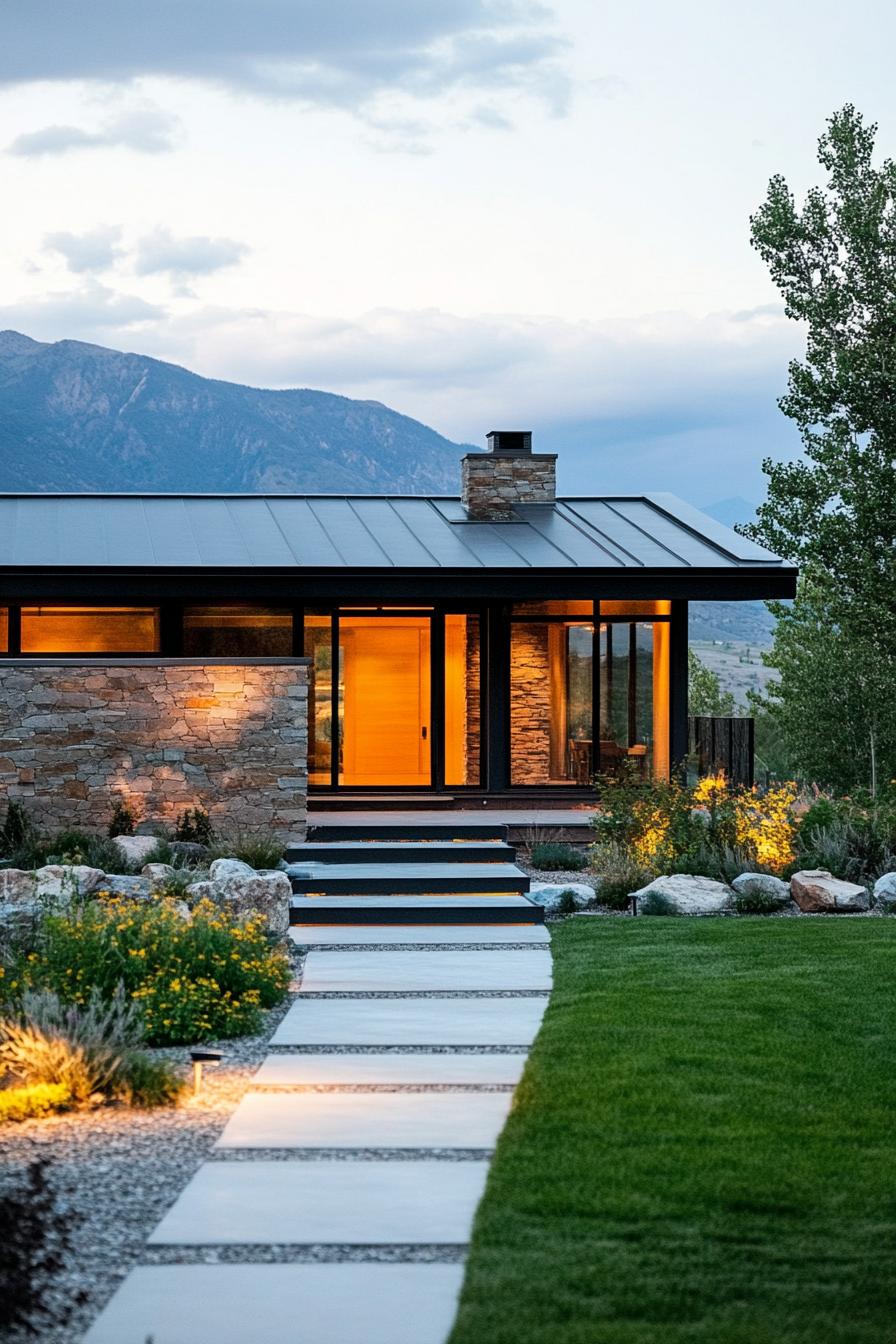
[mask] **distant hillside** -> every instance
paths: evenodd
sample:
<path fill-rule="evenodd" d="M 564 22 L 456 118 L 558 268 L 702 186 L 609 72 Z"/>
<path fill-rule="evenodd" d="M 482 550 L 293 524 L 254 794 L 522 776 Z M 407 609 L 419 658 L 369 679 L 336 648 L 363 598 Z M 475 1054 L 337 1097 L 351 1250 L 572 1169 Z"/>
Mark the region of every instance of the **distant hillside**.
<path fill-rule="evenodd" d="M 457 493 L 459 485 L 459 458 L 464 449 L 422 424 L 379 404 L 306 389 L 271 391 L 204 378 L 170 363 L 74 341 L 42 344 L 14 331 L 0 332 L 0 491 L 349 492 Z"/>
<path fill-rule="evenodd" d="M 710 602 L 696 601 L 689 604 L 689 634 L 691 640 L 708 641 L 733 641 L 761 647 L 770 647 L 776 622 L 763 601 L 726 602 Z"/>

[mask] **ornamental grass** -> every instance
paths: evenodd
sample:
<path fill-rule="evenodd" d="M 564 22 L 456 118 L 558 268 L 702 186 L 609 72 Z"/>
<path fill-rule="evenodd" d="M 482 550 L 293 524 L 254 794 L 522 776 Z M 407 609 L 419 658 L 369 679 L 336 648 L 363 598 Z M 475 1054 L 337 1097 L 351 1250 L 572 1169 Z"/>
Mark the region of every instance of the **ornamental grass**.
<path fill-rule="evenodd" d="M 275 1006 L 285 995 L 290 971 L 285 953 L 272 945 L 261 915 L 240 919 L 207 901 L 200 901 L 191 914 L 173 899 L 150 903 L 104 896 L 45 919 L 37 947 L 18 962 L 7 977 L 8 992 L 15 994 L 31 988 L 53 989 L 66 1002 L 84 1006 L 95 991 L 110 1002 L 120 984 L 128 998 L 140 1006 L 148 1045 L 175 1045 L 247 1034 L 259 1030 L 263 1010 Z"/>

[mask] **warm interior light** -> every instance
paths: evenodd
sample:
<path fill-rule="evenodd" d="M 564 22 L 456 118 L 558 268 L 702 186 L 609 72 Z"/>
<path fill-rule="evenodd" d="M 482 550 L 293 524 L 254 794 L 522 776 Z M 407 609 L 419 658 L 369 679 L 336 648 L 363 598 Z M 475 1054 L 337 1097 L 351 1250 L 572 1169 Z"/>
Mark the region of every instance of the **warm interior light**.
<path fill-rule="evenodd" d="M 21 649 L 23 653 L 157 653 L 159 646 L 159 608 L 119 607 L 32 606 L 21 608 Z"/>

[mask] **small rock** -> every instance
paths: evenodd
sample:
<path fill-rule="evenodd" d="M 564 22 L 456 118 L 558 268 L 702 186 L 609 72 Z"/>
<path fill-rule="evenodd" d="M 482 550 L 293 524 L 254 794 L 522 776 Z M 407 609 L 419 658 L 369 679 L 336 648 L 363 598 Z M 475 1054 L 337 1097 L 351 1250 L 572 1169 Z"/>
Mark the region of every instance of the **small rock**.
<path fill-rule="evenodd" d="M 114 842 L 125 861 L 132 864 L 145 863 L 156 850 L 159 842 L 158 837 L 150 835 L 134 835 L 132 836 L 120 836 L 114 837 Z"/>
<path fill-rule="evenodd" d="M 827 870 L 803 870 L 793 875 L 791 882 L 791 895 L 801 909 L 807 913 L 861 912 L 870 908 L 870 897 L 865 887 L 837 879 Z"/>
<path fill-rule="evenodd" d="M 170 849 L 175 856 L 179 857 L 189 864 L 198 864 L 207 859 L 210 853 L 208 846 L 192 841 L 175 841 L 170 842 Z"/>
<path fill-rule="evenodd" d="M 151 894 L 151 883 L 149 878 L 142 876 L 138 876 L 115 874 L 106 874 L 102 884 L 102 890 L 110 894 L 138 899 L 148 898 Z"/>
<path fill-rule="evenodd" d="M 23 901 L 0 903 L 0 950 L 4 951 L 11 947 L 31 944 L 37 932 L 43 911 L 41 904 L 35 901 Z"/>
<path fill-rule="evenodd" d="M 721 913 L 731 909 L 733 904 L 733 895 L 731 889 L 723 883 L 701 876 L 682 874 L 675 874 L 657 878 L 642 889 L 632 893 L 640 901 L 647 900 L 653 895 L 663 898 L 669 905 L 672 912 L 681 915 L 708 915 Z"/>
<path fill-rule="evenodd" d="M 36 899 L 37 891 L 37 881 L 34 873 L 12 868 L 0 870 L 0 903 L 12 905 L 23 903 L 30 903 Z"/>
<path fill-rule="evenodd" d="M 210 876 L 213 881 L 225 881 L 233 879 L 252 878 L 256 876 L 256 871 L 249 865 L 235 858 L 221 858 L 214 861 L 210 867 Z"/>
<path fill-rule="evenodd" d="M 152 890 L 167 885 L 175 876 L 175 869 L 170 865 L 163 863 L 151 863 L 144 866 L 141 871 L 141 876 L 149 879 Z"/>
<path fill-rule="evenodd" d="M 190 902 L 195 904 L 204 899 L 215 901 L 218 896 L 218 890 L 215 884 L 208 880 L 202 880 L 194 883 L 188 886 L 186 894 Z"/>
<path fill-rule="evenodd" d="M 732 883 L 732 887 L 738 895 L 749 896 L 759 895 L 767 898 L 782 906 L 790 901 L 790 887 L 788 883 L 772 875 L 767 874 L 746 872 L 735 878 Z"/>
<path fill-rule="evenodd" d="M 874 886 L 874 893 L 875 903 L 886 908 L 896 905 L 896 872 L 888 872 L 879 877 Z M 0 883 L 2 883 L 2 873 L 0 873 Z"/>
<path fill-rule="evenodd" d="M 103 883 L 105 876 L 102 870 L 83 865 L 49 865 L 36 870 L 37 896 L 42 899 L 55 901 L 62 904 L 69 904 L 73 897 L 84 896 L 96 890 Z"/>
<path fill-rule="evenodd" d="M 577 908 L 586 908 L 595 898 L 595 889 L 584 883 L 532 883 L 528 895 L 531 900 L 549 912 L 557 911 L 565 892 L 571 892 Z"/>

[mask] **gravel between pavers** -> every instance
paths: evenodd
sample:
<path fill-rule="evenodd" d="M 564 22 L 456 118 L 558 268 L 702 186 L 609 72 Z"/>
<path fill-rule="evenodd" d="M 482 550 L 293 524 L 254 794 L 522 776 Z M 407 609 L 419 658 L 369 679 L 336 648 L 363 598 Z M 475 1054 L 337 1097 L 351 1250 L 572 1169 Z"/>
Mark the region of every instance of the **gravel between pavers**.
<path fill-rule="evenodd" d="M 143 1259 L 143 1264 L 217 1264 L 240 1263 L 270 1264 L 293 1263 L 459 1263 L 465 1258 L 466 1246 L 451 1244 L 344 1245 L 328 1244 L 297 1245 L 284 1243 L 276 1245 L 222 1245 L 159 1247 L 148 1247 Z"/>
<path fill-rule="evenodd" d="M 293 992 L 284 1004 L 266 1014 L 263 1028 L 257 1035 L 208 1044 L 223 1051 L 222 1064 L 205 1070 L 202 1094 L 175 1108 L 136 1109 L 110 1107 L 0 1126 L 0 1182 L 11 1179 L 36 1158 L 51 1159 L 49 1178 L 63 1208 L 73 1212 L 72 1246 L 43 1295 L 52 1304 L 65 1305 L 81 1290 L 88 1295 L 65 1328 L 42 1327 L 38 1336 L 10 1334 L 3 1344 L 22 1344 L 37 1337 L 42 1344 L 76 1344 L 131 1268 L 143 1258 L 145 1240 L 211 1150 L 268 1051 L 268 1040 L 295 997 Z M 183 1063 L 189 1070 L 189 1047 L 159 1049 L 158 1053 Z M 302 958 L 290 948 L 293 969 L 298 975 Z"/>

